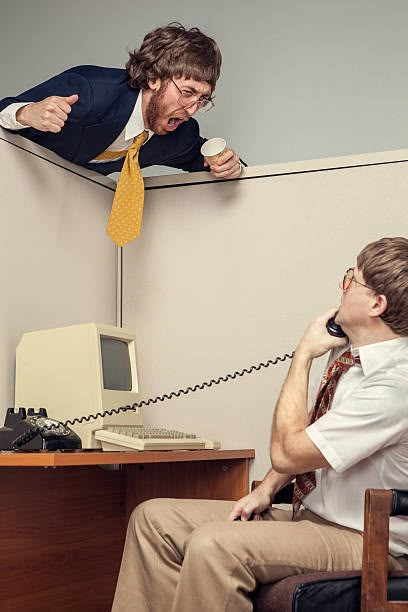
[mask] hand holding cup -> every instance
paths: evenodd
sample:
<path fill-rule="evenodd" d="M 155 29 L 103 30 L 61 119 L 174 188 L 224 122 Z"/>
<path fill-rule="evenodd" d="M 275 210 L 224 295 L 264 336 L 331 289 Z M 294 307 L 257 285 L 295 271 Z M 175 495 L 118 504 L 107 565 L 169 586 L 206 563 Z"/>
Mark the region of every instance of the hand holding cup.
<path fill-rule="evenodd" d="M 200 151 L 205 159 L 206 165 L 210 166 L 211 172 L 216 178 L 236 178 L 240 176 L 242 168 L 238 155 L 232 150 L 227 148 L 225 139 L 221 138 L 212 138 L 203 143 Z"/>

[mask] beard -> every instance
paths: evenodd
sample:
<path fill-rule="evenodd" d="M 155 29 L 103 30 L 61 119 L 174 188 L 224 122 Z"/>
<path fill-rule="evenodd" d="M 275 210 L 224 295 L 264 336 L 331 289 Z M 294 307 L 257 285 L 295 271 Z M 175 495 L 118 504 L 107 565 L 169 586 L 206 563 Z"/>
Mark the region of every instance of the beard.
<path fill-rule="evenodd" d="M 146 115 L 147 123 L 150 129 L 156 134 L 162 135 L 168 133 L 160 127 L 160 117 L 165 115 L 165 110 L 163 102 L 163 98 L 165 93 L 166 88 L 161 88 L 157 91 L 153 92 L 148 104 L 146 111 Z"/>

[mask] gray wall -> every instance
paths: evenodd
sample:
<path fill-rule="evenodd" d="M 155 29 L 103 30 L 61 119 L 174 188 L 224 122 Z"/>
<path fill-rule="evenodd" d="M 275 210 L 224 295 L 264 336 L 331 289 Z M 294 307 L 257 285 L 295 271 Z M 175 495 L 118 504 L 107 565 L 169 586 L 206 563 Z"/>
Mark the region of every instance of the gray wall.
<path fill-rule="evenodd" d="M 179 20 L 187 26 L 197 25 L 216 38 L 222 48 L 224 60 L 222 77 L 217 88 L 217 107 L 201 121 L 203 134 L 207 136 L 224 136 L 250 165 L 405 148 L 408 137 L 407 111 L 408 87 L 406 75 L 408 4 L 405 0 L 260 0 L 251 3 L 246 0 L 208 0 L 198 3 L 181 0 L 149 0 L 86 0 L 69 4 L 60 0 L 0 0 L 0 39 L 1 61 L 0 97 L 18 92 L 70 66 L 82 63 L 122 66 L 127 59 L 127 49 L 138 47 L 145 32 L 173 20 Z"/>

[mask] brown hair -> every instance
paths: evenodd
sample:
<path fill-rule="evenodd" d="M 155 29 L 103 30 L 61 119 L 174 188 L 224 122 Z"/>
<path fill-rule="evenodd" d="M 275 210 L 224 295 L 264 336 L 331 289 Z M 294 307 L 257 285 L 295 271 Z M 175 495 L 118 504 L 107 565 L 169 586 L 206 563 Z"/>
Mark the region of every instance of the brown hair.
<path fill-rule="evenodd" d="M 215 41 L 201 32 L 198 28 L 185 29 L 180 23 L 174 22 L 165 27 L 158 28 L 147 34 L 144 39 L 141 48 L 129 53 L 129 59 L 126 65 L 129 77 L 129 83 L 130 87 L 148 88 L 148 79 L 169 79 L 183 76 L 200 82 L 204 81 L 209 83 L 213 92 L 217 79 L 219 78 L 222 59 L 220 51 Z"/>
<path fill-rule="evenodd" d="M 367 245 L 357 257 L 357 266 L 362 271 L 365 283 L 377 293 L 385 295 L 387 299 L 387 310 L 380 316 L 391 329 L 395 333 L 402 336 L 408 336 L 408 239 L 401 237 L 392 238 L 383 238 Z"/>

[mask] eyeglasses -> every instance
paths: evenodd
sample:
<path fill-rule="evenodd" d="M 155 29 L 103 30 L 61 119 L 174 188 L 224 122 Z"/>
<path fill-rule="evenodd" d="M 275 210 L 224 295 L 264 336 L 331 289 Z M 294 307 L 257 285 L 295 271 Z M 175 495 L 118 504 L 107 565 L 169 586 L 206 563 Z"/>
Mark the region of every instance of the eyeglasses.
<path fill-rule="evenodd" d="M 181 90 L 178 86 L 173 79 L 171 79 L 180 94 L 178 101 L 179 105 L 185 107 L 189 107 L 194 105 L 198 105 L 198 111 L 202 113 L 206 113 L 214 107 L 214 102 L 212 98 L 208 96 L 201 96 L 193 92 L 188 89 Z"/>
<path fill-rule="evenodd" d="M 356 280 L 354 274 L 354 268 L 349 268 L 345 273 L 343 278 L 341 287 L 344 293 L 348 289 L 352 281 L 356 282 L 355 283 L 370 289 L 370 290 L 374 290 L 369 286 Z"/>

